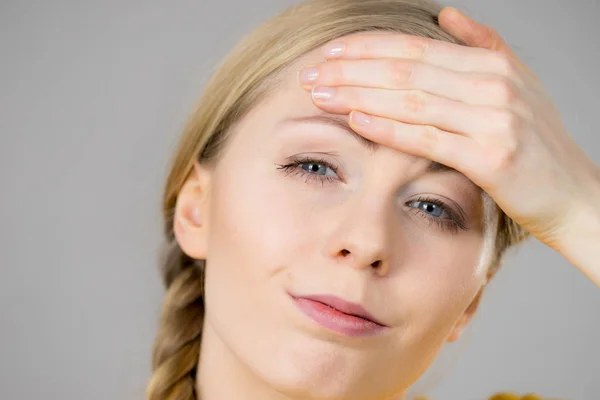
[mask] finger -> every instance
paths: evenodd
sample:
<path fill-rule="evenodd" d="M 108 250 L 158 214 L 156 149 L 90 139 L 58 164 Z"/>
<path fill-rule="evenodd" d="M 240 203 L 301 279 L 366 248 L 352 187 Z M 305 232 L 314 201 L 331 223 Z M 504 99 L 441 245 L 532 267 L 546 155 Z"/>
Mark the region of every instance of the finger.
<path fill-rule="evenodd" d="M 500 144 L 511 138 L 510 132 L 518 132 L 523 129 L 526 120 L 510 110 L 492 107 L 471 105 L 418 91 L 409 90 L 403 91 L 344 86 L 335 88 L 316 86 L 313 90 L 312 95 L 314 104 L 326 112 L 337 114 L 349 114 L 353 109 L 369 114 L 410 124 L 429 125 L 457 134 L 469 137 L 481 143 L 491 143 Z"/>
<path fill-rule="evenodd" d="M 445 131 L 429 125 L 414 125 L 363 113 L 355 110 L 350 113 L 349 123 L 353 130 L 366 138 L 396 150 L 434 161 L 452 168 L 470 177 L 472 171 L 476 171 L 479 164 L 482 152 L 479 145 L 471 139 Z"/>
<path fill-rule="evenodd" d="M 355 86 L 395 90 L 418 90 L 469 104 L 503 107 L 511 107 L 519 97 L 519 87 L 521 83 L 499 75 L 469 72 L 459 72 L 411 60 L 395 59 L 375 59 L 371 60 L 333 60 L 318 64 L 314 64 L 309 68 L 313 71 L 300 71 L 299 76 L 300 82 L 304 89 L 310 91 L 315 85 L 336 87 L 341 86 Z"/>
<path fill-rule="evenodd" d="M 477 22 L 453 7 L 445 7 L 440 13 L 438 18 L 440 27 L 462 42 L 469 46 L 497 51 L 505 54 L 511 57 L 519 67 L 529 71 L 529 69 L 523 64 L 497 31 L 490 26 Z"/>
<path fill-rule="evenodd" d="M 489 26 L 480 23 L 470 18 L 453 7 L 445 7 L 440 13 L 438 18 L 440 27 L 462 42 L 469 46 L 499 51 L 515 56 L 513 52 L 500 35 L 499 33 Z"/>
<path fill-rule="evenodd" d="M 370 33 L 355 34 L 336 39 L 322 47 L 322 51 L 326 59 L 371 59 L 390 58 L 414 60 L 456 71 L 493 73 L 505 76 L 512 74 L 513 69 L 505 56 L 501 53 L 479 48 L 463 46 L 443 41 L 428 38 L 396 33 Z"/>

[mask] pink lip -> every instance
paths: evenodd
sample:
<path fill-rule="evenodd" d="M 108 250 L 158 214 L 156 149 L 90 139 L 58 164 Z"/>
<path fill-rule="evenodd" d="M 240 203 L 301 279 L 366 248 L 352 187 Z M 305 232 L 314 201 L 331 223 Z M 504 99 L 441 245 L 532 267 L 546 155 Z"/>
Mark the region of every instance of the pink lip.
<path fill-rule="evenodd" d="M 296 304 L 301 311 L 316 322 L 323 326 L 346 336 L 371 336 L 380 333 L 388 328 L 387 326 L 377 320 L 360 305 L 348 302 L 340 298 L 329 295 L 320 295 L 302 296 L 298 297 L 291 295 Z"/>

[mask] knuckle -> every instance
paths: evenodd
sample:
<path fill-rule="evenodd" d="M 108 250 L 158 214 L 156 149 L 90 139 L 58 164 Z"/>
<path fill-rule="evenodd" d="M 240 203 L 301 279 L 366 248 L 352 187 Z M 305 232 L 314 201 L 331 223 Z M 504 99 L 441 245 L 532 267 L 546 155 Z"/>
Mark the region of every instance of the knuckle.
<path fill-rule="evenodd" d="M 434 155 L 438 148 L 441 134 L 441 131 L 437 127 L 430 125 L 424 125 L 420 137 L 420 148 L 424 151 L 426 155 Z"/>
<path fill-rule="evenodd" d="M 514 62 L 509 54 L 503 52 L 497 51 L 493 51 L 493 63 L 498 71 L 501 75 L 507 77 L 511 77 L 515 76 L 516 72 L 516 68 Z"/>
<path fill-rule="evenodd" d="M 432 42 L 426 38 L 414 36 L 406 36 L 405 41 L 406 51 L 409 58 L 417 60 L 424 60 L 429 52 L 431 51 Z"/>
<path fill-rule="evenodd" d="M 497 117 L 498 125 L 501 131 L 508 133 L 512 133 L 520 131 L 523 127 L 523 119 L 514 112 L 510 110 L 500 110 Z"/>
<path fill-rule="evenodd" d="M 481 41 L 480 43 L 481 45 L 488 44 L 492 46 L 497 43 L 498 34 L 496 30 L 492 27 L 489 25 L 483 25 L 483 34 L 479 37 L 481 37 Z"/>
<path fill-rule="evenodd" d="M 412 82 L 413 70 L 413 64 L 404 60 L 398 59 L 389 61 L 389 68 L 391 72 L 391 76 L 392 86 L 395 89 L 400 89 L 406 87 L 406 84 Z"/>
<path fill-rule="evenodd" d="M 493 97 L 497 99 L 499 103 L 503 104 L 507 104 L 511 103 L 516 100 L 518 96 L 518 92 L 516 87 L 509 79 L 505 78 L 500 78 L 491 82 Z"/>
<path fill-rule="evenodd" d="M 491 26 L 487 25 L 481 24 L 482 31 L 481 34 L 473 35 L 474 34 L 469 35 L 469 41 L 472 46 L 480 48 L 490 48 L 494 44 L 496 32 Z"/>
<path fill-rule="evenodd" d="M 411 91 L 407 91 L 405 95 L 405 108 L 407 112 L 414 113 L 419 113 L 423 111 L 427 105 L 427 96 L 425 92 L 418 90 Z"/>
<path fill-rule="evenodd" d="M 516 109 L 520 111 L 522 116 L 528 121 L 534 121 L 536 117 L 535 111 L 533 107 L 532 106 L 521 99 L 517 99 L 516 101 L 515 99 L 516 106 L 515 104 Z"/>
<path fill-rule="evenodd" d="M 495 172 L 505 172 L 511 169 L 515 159 L 517 149 L 510 145 L 507 145 L 497 149 L 490 155 L 488 159 L 491 165 L 491 169 Z"/>

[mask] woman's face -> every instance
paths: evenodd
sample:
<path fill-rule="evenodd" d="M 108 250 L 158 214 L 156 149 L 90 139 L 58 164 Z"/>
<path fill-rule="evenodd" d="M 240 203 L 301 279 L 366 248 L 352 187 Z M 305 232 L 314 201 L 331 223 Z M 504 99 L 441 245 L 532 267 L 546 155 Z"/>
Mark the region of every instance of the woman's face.
<path fill-rule="evenodd" d="M 176 236 L 183 250 L 193 257 L 207 259 L 205 298 L 206 310 L 204 340 L 227 354 L 223 359 L 235 360 L 281 392 L 308 397 L 361 399 L 386 397 L 402 392 L 424 372 L 447 339 L 454 339 L 470 315 L 467 309 L 481 288 L 486 273 L 481 256 L 484 242 L 482 191 L 458 171 L 428 171 L 430 161 L 368 143 L 343 125 L 348 116 L 327 114 L 313 105 L 310 95 L 297 84 L 296 71 L 304 65 L 325 60 L 315 49 L 285 71 L 282 85 L 237 124 L 216 166 L 210 168 L 198 167 L 179 195 L 176 220 L 185 219 L 190 207 L 198 206 L 202 227 L 188 228 L 176 221 Z M 344 310 L 343 301 L 361 305 L 379 324 L 343 314 L 306 297 L 332 296 L 319 298 L 351 314 L 362 313 L 349 308 Z"/>

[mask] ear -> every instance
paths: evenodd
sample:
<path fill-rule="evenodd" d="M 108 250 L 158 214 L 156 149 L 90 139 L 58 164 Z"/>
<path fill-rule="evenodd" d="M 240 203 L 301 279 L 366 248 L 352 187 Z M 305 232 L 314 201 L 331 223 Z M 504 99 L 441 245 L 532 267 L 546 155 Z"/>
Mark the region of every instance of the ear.
<path fill-rule="evenodd" d="M 461 317 L 455 325 L 447 339 L 447 342 L 454 342 L 458 340 L 461 336 L 464 330 L 474 315 L 479 305 L 481 297 L 485 287 L 485 285 L 483 285 L 477 294 L 474 299 L 465 311 Z"/>
<path fill-rule="evenodd" d="M 494 276 L 498 268 L 488 268 L 486 278 L 474 299 L 473 300 L 453 328 L 447 339 L 447 342 L 454 342 L 458 340 L 461 336 L 464 330 L 468 324 L 471 320 L 478 308 L 482 296 L 485 289 L 487 285 Z"/>
<path fill-rule="evenodd" d="M 206 167 L 201 165 L 196 161 L 194 164 L 193 169 L 180 191 L 176 202 L 173 226 L 175 237 L 180 247 L 185 254 L 194 259 L 205 259 L 207 252 L 209 197 L 210 193 L 211 171 Z"/>

